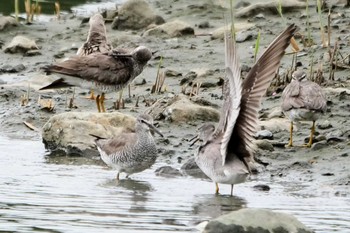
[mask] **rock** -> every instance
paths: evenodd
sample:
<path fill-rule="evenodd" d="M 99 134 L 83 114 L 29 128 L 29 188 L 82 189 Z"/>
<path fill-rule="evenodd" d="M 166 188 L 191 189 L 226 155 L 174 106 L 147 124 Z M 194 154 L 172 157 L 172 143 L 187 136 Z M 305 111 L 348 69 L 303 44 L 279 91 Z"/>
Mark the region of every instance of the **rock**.
<path fill-rule="evenodd" d="M 175 21 L 168 22 L 150 29 L 145 32 L 144 32 L 143 36 L 163 36 L 172 38 L 175 37 L 179 37 L 187 35 L 194 35 L 194 30 L 188 23 L 178 20 L 173 20 Z"/>
<path fill-rule="evenodd" d="M 0 31 L 2 31 L 10 27 L 17 26 L 18 24 L 15 18 L 14 18 L 10 16 L 0 16 Z"/>
<path fill-rule="evenodd" d="M 195 177 L 200 178 L 204 178 L 209 179 L 202 171 L 198 166 L 195 161 L 195 158 L 193 157 L 189 159 L 182 165 L 181 170 L 182 171 L 186 174 Z"/>
<path fill-rule="evenodd" d="M 254 185 L 253 188 L 254 190 L 261 191 L 269 191 L 270 189 L 271 188 L 267 185 L 261 184 L 257 184 L 259 185 Z"/>
<path fill-rule="evenodd" d="M 182 76 L 182 73 L 179 72 L 174 70 L 167 69 L 166 71 L 165 69 L 165 75 L 168 77 L 175 77 Z"/>
<path fill-rule="evenodd" d="M 261 128 L 269 131 L 273 133 L 274 134 L 283 131 L 289 131 L 290 126 L 290 122 L 288 119 L 284 118 L 274 118 L 264 121 L 259 121 L 258 123 Z"/>
<path fill-rule="evenodd" d="M 41 50 L 34 49 L 36 50 L 28 50 L 24 55 L 29 57 L 33 56 L 42 55 L 40 51 Z"/>
<path fill-rule="evenodd" d="M 39 49 L 35 42 L 35 41 L 23 36 L 17 36 L 13 38 L 13 39 L 10 43 L 10 44 L 5 47 L 4 52 L 7 53 L 24 53 L 30 50 L 35 49 Z"/>
<path fill-rule="evenodd" d="M 324 121 L 318 125 L 318 128 L 321 129 L 327 129 L 332 128 L 332 124 L 327 120 Z"/>
<path fill-rule="evenodd" d="M 252 40 L 257 38 L 257 34 L 250 31 L 240 31 L 236 33 L 236 42 L 239 43 L 246 41 Z"/>
<path fill-rule="evenodd" d="M 219 28 L 212 32 L 211 39 L 224 39 L 224 36 L 225 32 L 229 32 L 231 30 L 231 26 L 232 24 L 225 26 Z M 253 27 L 255 25 L 251 23 L 235 23 L 234 26 L 235 32 L 240 32 L 238 31 L 246 30 Z"/>
<path fill-rule="evenodd" d="M 274 147 L 273 147 L 272 143 L 265 139 L 261 140 L 257 140 L 255 141 L 255 145 L 259 148 L 263 150 L 272 151 L 274 151 Z"/>
<path fill-rule="evenodd" d="M 74 112 L 68 112 L 56 115 L 50 118 L 47 123 L 43 126 L 42 133 L 43 143 L 45 144 L 45 148 L 54 151 L 62 151 L 69 155 L 76 155 L 88 157 L 97 156 L 98 152 L 94 143 L 95 138 L 89 135 L 91 134 L 106 138 L 111 138 L 122 132 L 134 131 L 135 118 L 131 116 L 117 112 L 109 113 L 102 113 Z"/>
<path fill-rule="evenodd" d="M 271 211 L 272 210 L 249 208 L 244 208 L 219 217 L 210 221 L 206 226 L 203 233 L 230 233 L 234 232 L 247 233 L 264 233 L 262 232 L 271 233 L 282 233 L 286 232 L 303 233 L 311 233 L 315 232 L 308 228 L 292 215 L 284 213 Z"/>
<path fill-rule="evenodd" d="M 10 65 L 4 65 L 4 66 L 0 68 L 0 72 L 7 73 L 17 73 L 21 71 L 25 70 L 25 66 L 23 64 L 19 64 L 14 66 Z"/>
<path fill-rule="evenodd" d="M 198 28 L 202 28 L 202 29 L 206 28 L 210 28 L 211 27 L 209 22 L 207 21 L 203 21 L 205 22 L 202 22 L 198 24 Z"/>
<path fill-rule="evenodd" d="M 140 29 L 145 28 L 151 24 L 155 24 L 159 25 L 165 22 L 163 18 L 160 16 L 155 15 L 155 14 L 146 1 L 142 0 L 128 0 L 119 8 L 117 17 L 115 17 L 112 23 L 112 29 L 116 29 L 120 30 L 129 29 L 137 30 Z"/>
<path fill-rule="evenodd" d="M 278 15 L 278 13 L 275 1 L 271 1 L 269 2 L 259 2 L 240 9 L 236 12 L 235 16 L 239 18 L 243 18 L 252 16 L 253 15 L 261 13 L 261 12 L 268 13 L 268 12 L 273 14 Z M 281 1 L 280 0 L 283 13 L 299 9 L 305 9 L 306 4 L 297 0 L 283 0 L 285 1 Z"/>
<path fill-rule="evenodd" d="M 220 117 L 220 112 L 212 107 L 198 105 L 191 102 L 187 97 L 180 95 L 174 103 L 164 109 L 163 114 L 167 120 L 175 123 L 179 123 L 195 121 L 218 121 Z"/>
<path fill-rule="evenodd" d="M 174 168 L 170 166 L 163 166 L 161 167 L 156 169 L 155 171 L 156 175 L 161 176 L 165 176 L 167 177 L 172 176 L 170 177 L 178 176 L 182 176 L 182 174 L 179 170 Z"/>
<path fill-rule="evenodd" d="M 313 143 L 311 147 L 311 150 L 316 151 L 316 150 L 320 150 L 324 148 L 328 147 L 328 143 L 325 141 L 320 141 L 322 142 Z"/>
<path fill-rule="evenodd" d="M 256 139 L 267 139 L 271 140 L 273 139 L 273 135 L 270 131 L 266 130 L 261 130 L 257 132 L 255 136 Z"/>

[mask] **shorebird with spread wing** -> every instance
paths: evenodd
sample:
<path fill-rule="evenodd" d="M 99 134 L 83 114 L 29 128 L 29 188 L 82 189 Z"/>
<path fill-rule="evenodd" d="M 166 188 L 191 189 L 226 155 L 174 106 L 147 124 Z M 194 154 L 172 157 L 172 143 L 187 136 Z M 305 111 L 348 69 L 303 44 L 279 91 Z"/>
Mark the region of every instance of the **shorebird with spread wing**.
<path fill-rule="evenodd" d="M 225 53 L 226 79 L 223 93 L 224 97 L 224 101 L 220 118 L 216 131 L 213 124 L 205 124 L 199 128 L 199 133 L 197 139 L 201 139 L 202 143 L 195 156 L 195 160 L 200 169 L 210 178 L 216 183 L 216 193 L 219 193 L 218 183 L 231 184 L 231 196 L 233 191 L 233 185 L 244 182 L 247 178 L 251 171 L 249 163 L 253 161 L 254 144 L 253 142 L 258 120 L 258 112 L 262 99 L 278 67 L 287 47 L 296 30 L 295 25 L 290 25 L 273 41 L 259 59 L 253 66 L 242 82 L 241 75 L 235 42 L 231 35 L 225 35 Z"/>

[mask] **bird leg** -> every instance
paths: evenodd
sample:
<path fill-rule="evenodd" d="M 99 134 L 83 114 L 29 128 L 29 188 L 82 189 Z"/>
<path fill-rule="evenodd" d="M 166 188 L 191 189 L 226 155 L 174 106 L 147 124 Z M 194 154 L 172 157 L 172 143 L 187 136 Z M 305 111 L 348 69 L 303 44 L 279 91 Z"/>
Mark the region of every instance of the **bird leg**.
<path fill-rule="evenodd" d="M 105 93 L 102 93 L 100 99 L 99 104 L 100 102 L 101 112 L 106 112 L 104 104 L 105 97 Z"/>
<path fill-rule="evenodd" d="M 95 100 L 96 98 L 94 94 L 94 90 L 92 88 L 90 91 L 90 96 L 88 97 L 84 97 L 91 100 Z"/>
<path fill-rule="evenodd" d="M 231 196 L 233 196 L 233 186 L 235 185 L 231 184 Z"/>
<path fill-rule="evenodd" d="M 216 188 L 215 194 L 219 194 L 219 187 L 217 182 L 215 182 Z"/>
<path fill-rule="evenodd" d="M 119 181 L 119 177 L 120 173 L 118 171 L 116 178 L 117 181 Z"/>
<path fill-rule="evenodd" d="M 101 96 L 99 95 L 97 95 L 96 99 L 96 103 L 98 111 L 99 112 L 101 112 L 100 104 L 100 100 Z"/>
<path fill-rule="evenodd" d="M 293 123 L 291 120 L 290 129 L 290 136 L 289 143 L 285 146 L 288 147 L 293 147 Z"/>
<path fill-rule="evenodd" d="M 313 138 L 315 131 L 315 122 L 314 120 L 311 128 L 310 136 L 308 144 L 304 145 L 307 147 L 311 147 L 313 142 Z"/>

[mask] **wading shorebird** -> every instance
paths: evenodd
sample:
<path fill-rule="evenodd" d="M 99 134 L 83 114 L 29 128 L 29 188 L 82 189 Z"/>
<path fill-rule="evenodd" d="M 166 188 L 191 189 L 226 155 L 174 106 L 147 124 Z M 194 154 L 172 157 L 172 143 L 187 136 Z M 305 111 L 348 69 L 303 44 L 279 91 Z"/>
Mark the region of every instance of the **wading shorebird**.
<path fill-rule="evenodd" d="M 289 147 L 293 147 L 293 122 L 306 121 L 312 121 L 312 124 L 309 141 L 305 146 L 310 147 L 312 146 L 313 139 L 315 131 L 315 122 L 322 114 L 326 112 L 327 108 L 327 102 L 324 94 L 321 87 L 316 83 L 313 82 L 306 79 L 306 73 L 303 71 L 295 71 L 292 75 L 292 79 L 291 83 L 287 85 L 282 94 L 282 110 L 286 116 L 290 119 L 290 138 L 289 143 L 285 146 Z"/>
<path fill-rule="evenodd" d="M 253 66 L 242 82 L 241 75 L 235 42 L 231 35 L 225 35 L 225 55 L 226 77 L 223 91 L 224 101 L 220 118 L 217 128 L 210 124 L 205 124 L 199 128 L 199 133 L 196 140 L 202 139 L 202 143 L 195 156 L 195 160 L 200 169 L 210 178 L 215 182 L 216 188 L 216 194 L 220 193 L 218 183 L 231 184 L 231 196 L 233 192 L 233 185 L 244 182 L 247 178 L 251 171 L 249 163 L 253 161 L 254 144 L 253 141 L 257 126 L 258 114 L 262 98 L 270 84 L 284 54 L 296 29 L 295 25 L 290 25 L 287 29 L 280 34 L 269 46 L 259 59 Z"/>
<path fill-rule="evenodd" d="M 103 161 L 109 166 L 117 170 L 117 174 L 116 179 L 119 180 L 119 176 L 121 172 L 126 172 L 127 177 L 131 174 L 141 172 L 150 167 L 155 163 L 157 156 L 157 151 L 155 142 L 151 132 L 152 131 L 163 137 L 163 134 L 154 126 L 152 117 L 146 114 L 142 114 L 137 117 L 135 127 L 135 133 L 123 133 L 111 139 L 104 139 L 94 135 L 90 135 L 97 138 L 95 141 L 99 152 Z"/>
<path fill-rule="evenodd" d="M 40 88 L 40 90 L 78 86 L 85 88 L 92 88 L 100 90 L 102 93 L 101 97 L 97 103 L 98 112 L 105 112 L 104 101 L 104 92 L 110 92 L 119 91 L 126 86 L 138 76 L 143 70 L 148 61 L 151 59 L 152 55 L 151 51 L 144 46 L 139 46 L 130 53 L 125 53 L 125 51 L 120 49 L 115 49 L 105 53 L 94 53 L 84 56 L 75 55 L 70 57 L 62 62 L 49 65 L 42 69 L 47 73 L 56 73 L 61 74 L 61 77 L 45 87 Z"/>

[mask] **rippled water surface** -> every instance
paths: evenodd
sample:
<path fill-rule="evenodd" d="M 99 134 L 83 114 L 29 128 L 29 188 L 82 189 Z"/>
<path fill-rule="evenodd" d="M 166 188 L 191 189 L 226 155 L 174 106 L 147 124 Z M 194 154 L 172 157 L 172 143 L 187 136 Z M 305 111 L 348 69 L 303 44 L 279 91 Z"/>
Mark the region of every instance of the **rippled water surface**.
<path fill-rule="evenodd" d="M 214 188 L 213 184 L 207 181 L 187 176 L 172 178 L 156 176 L 153 170 L 163 165 L 160 160 L 150 169 L 142 173 L 134 174 L 130 179 L 122 180 L 118 185 L 114 179 L 116 173 L 102 165 L 95 165 L 81 158 L 53 157 L 46 156 L 44 148 L 40 141 L 33 141 L 17 140 L 0 137 L 0 230 L 18 232 L 171 232 L 197 232 L 196 226 L 199 222 L 213 218 L 232 210 L 247 207 L 265 208 L 293 214 L 302 222 L 318 232 L 349 232 L 350 224 L 350 200 L 348 196 L 333 196 L 309 197 L 296 194 L 280 184 L 270 183 L 271 191 L 267 192 L 256 191 L 251 188 L 258 182 L 253 180 L 235 187 L 236 196 L 221 195 L 217 196 L 213 195 Z M 221 193 L 229 193 L 230 186 L 222 186 Z"/>

